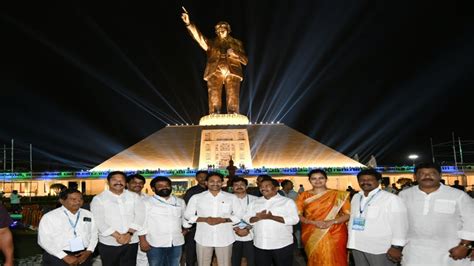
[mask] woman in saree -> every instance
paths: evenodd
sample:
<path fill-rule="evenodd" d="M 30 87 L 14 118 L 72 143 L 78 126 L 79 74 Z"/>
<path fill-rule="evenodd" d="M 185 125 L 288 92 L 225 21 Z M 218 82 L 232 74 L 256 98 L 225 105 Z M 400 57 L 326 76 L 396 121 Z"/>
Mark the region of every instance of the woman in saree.
<path fill-rule="evenodd" d="M 308 260 L 308 265 L 343 266 L 347 266 L 347 252 L 346 248 L 347 240 L 347 227 L 345 223 L 349 220 L 350 208 L 349 192 L 333 190 L 326 188 L 327 179 L 327 175 L 325 171 L 320 169 L 316 169 L 309 172 L 308 177 L 313 188 L 300 194 L 296 201 L 300 218 L 302 225 L 301 237 L 303 242 Z"/>

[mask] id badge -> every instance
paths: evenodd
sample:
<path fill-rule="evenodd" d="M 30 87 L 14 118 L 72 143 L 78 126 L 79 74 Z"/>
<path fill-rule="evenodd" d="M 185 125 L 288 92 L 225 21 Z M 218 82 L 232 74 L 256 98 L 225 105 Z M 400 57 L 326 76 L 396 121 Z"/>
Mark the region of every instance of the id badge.
<path fill-rule="evenodd" d="M 70 240 L 69 241 L 70 247 L 70 251 L 74 252 L 79 251 L 81 251 L 85 249 L 83 242 L 81 237 L 76 237 Z"/>
<path fill-rule="evenodd" d="M 353 219 L 352 230 L 363 231 L 364 231 L 365 227 L 365 218 L 360 217 L 356 217 Z"/>

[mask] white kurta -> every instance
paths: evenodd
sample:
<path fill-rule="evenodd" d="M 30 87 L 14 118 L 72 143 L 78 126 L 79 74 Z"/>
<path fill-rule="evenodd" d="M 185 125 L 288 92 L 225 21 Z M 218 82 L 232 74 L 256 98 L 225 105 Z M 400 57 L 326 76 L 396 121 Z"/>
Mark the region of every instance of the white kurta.
<path fill-rule="evenodd" d="M 379 189 L 375 189 L 368 194 L 365 198 L 363 190 L 354 196 L 351 202 L 351 213 L 348 225 L 349 234 L 347 248 L 353 249 L 372 254 L 385 254 L 391 245 L 402 246 L 406 245 L 406 237 L 408 228 L 407 213 L 405 205 L 401 199 L 397 196 L 388 192 Z M 354 218 L 365 218 L 365 227 L 363 231 L 353 230 L 353 224 Z"/>
<path fill-rule="evenodd" d="M 91 212 L 93 213 L 99 233 L 99 242 L 106 245 L 113 246 L 122 246 L 111 235 L 116 231 L 122 234 L 127 232 L 130 228 L 138 231 L 141 230 L 145 219 L 145 206 L 138 194 L 125 190 L 119 196 L 107 190 L 106 190 L 94 197 L 91 203 Z M 132 236 L 131 243 L 138 243 L 138 235 L 136 231 Z"/>
<path fill-rule="evenodd" d="M 409 223 L 408 242 L 403 251 L 403 258 L 402 265 L 411 266 L 422 266 L 420 265 L 440 266 L 471 265 L 470 259 L 466 259 L 455 261 L 449 257 L 449 250 L 458 245 L 461 239 L 470 240 L 474 240 L 474 200 L 468 196 L 465 192 L 447 186 L 441 185 L 437 191 L 427 194 L 421 190 L 416 186 L 400 192 L 400 196 L 407 206 Z"/>
<path fill-rule="evenodd" d="M 235 240 L 234 232 L 232 225 L 240 221 L 242 214 L 241 207 L 237 197 L 235 195 L 222 191 L 221 191 L 214 197 L 210 191 L 205 191 L 191 197 L 184 214 L 189 223 L 197 223 L 195 238 L 195 241 L 199 244 L 206 247 L 225 247 L 231 245 Z M 215 217 L 230 218 L 232 222 L 210 225 L 204 222 L 197 222 L 198 217 Z"/>
<path fill-rule="evenodd" d="M 277 222 L 269 219 L 260 220 L 253 224 L 254 239 L 254 246 L 260 249 L 270 250 L 283 248 L 293 243 L 293 226 L 299 222 L 299 218 L 297 208 L 295 202 L 291 199 L 277 194 L 269 199 L 265 199 L 265 197 L 261 197 L 250 203 L 244 218 L 246 222 L 250 223 L 250 218 L 254 217 L 259 212 L 265 210 L 272 213 L 275 216 L 280 216 L 284 218 L 284 223 Z"/>

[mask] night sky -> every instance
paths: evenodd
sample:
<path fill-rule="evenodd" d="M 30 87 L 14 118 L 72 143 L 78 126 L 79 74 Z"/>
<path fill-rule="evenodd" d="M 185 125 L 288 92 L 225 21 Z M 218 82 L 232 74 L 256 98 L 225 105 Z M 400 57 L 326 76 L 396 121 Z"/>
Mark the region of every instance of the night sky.
<path fill-rule="evenodd" d="M 28 144 L 33 144 L 34 170 L 75 169 L 89 169 L 169 124 L 198 123 L 200 117 L 207 114 L 207 88 L 202 78 L 206 60 L 205 53 L 187 32 L 180 18 L 182 4 L 190 13 L 191 19 L 206 36 L 214 37 L 213 27 L 220 20 L 228 21 L 232 28 L 231 35 L 243 42 L 249 59 L 242 85 L 240 110 L 254 122 L 281 122 L 351 157 L 357 153 L 365 164 L 373 154 L 379 165 L 405 165 L 413 163 L 406 157 L 411 153 L 418 153 L 420 160 L 431 160 L 430 136 L 435 143 L 451 142 L 452 132 L 463 141 L 474 140 L 472 88 L 474 84 L 474 22 L 471 9 L 456 1 L 438 3 L 419 1 L 273 1 L 262 0 L 238 1 L 169 1 L 138 1 L 44 1 L 2 8 L 0 12 L 0 78 L 1 112 L 0 144 L 10 147 L 10 139 L 15 138 L 15 170 L 28 169 Z M 435 149 L 436 161 L 448 163 L 453 161 L 452 147 Z M 462 145 L 465 162 L 474 162 L 474 145 Z"/>

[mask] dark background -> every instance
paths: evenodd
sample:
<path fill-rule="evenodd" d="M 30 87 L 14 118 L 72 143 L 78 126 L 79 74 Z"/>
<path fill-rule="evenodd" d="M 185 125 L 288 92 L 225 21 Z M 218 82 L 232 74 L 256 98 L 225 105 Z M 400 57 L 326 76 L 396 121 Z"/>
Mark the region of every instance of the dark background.
<path fill-rule="evenodd" d="M 357 154 L 365 164 L 373 154 L 379 165 L 403 165 L 413 163 L 407 157 L 411 152 L 420 155 L 418 161 L 431 160 L 430 136 L 435 144 L 452 141 L 452 132 L 463 141 L 464 162 L 473 162 L 474 145 L 466 141 L 474 139 L 471 90 L 474 84 L 474 26 L 471 9 L 463 2 L 453 1 L 438 3 L 425 1 L 261 1 L 55 1 L 23 3 L 17 6 L 5 6 L 0 9 L 0 76 L 1 114 L 0 143 L 10 147 L 10 139 L 15 138 L 15 170 L 28 169 L 28 144 L 33 144 L 33 170 L 89 169 L 169 124 L 198 123 L 200 117 L 207 114 L 207 96 L 206 85 L 202 78 L 206 60 L 205 53 L 189 36 L 180 18 L 182 4 L 190 12 L 191 18 L 206 36 L 214 37 L 213 26 L 222 19 L 231 23 L 233 36 L 243 41 L 249 60 L 241 92 L 241 112 L 255 122 L 279 121 L 351 157 Z M 436 161 L 447 164 L 454 161 L 452 147 L 435 148 Z"/>

